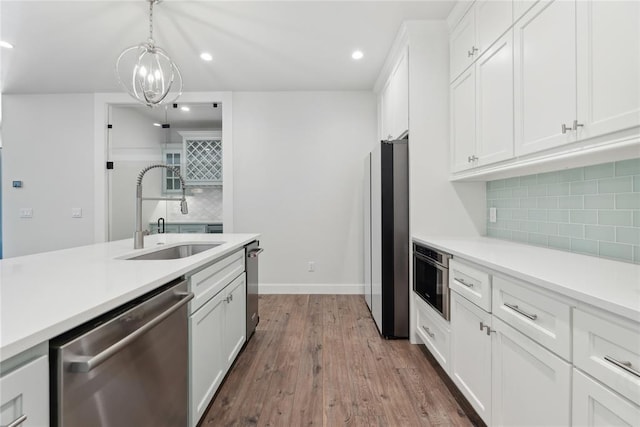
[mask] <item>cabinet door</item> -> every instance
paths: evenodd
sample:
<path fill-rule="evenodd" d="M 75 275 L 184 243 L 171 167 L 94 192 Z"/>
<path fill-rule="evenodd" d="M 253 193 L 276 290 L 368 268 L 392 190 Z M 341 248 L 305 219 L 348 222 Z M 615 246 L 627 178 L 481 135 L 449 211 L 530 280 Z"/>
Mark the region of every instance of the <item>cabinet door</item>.
<path fill-rule="evenodd" d="M 450 372 L 451 378 L 487 425 L 492 425 L 491 414 L 491 337 L 487 335 L 487 328 L 491 326 L 491 315 L 456 293 L 451 291 L 451 341 Z"/>
<path fill-rule="evenodd" d="M 455 80 L 464 70 L 470 66 L 478 53 L 472 49 L 476 48 L 475 43 L 475 23 L 474 8 L 472 7 L 453 30 L 450 36 L 450 81 Z"/>
<path fill-rule="evenodd" d="M 640 408 L 609 389 L 597 381 L 591 378 L 574 368 L 573 373 L 573 393 L 572 412 L 573 426 L 592 427 L 627 426 L 631 427 L 640 425 Z"/>
<path fill-rule="evenodd" d="M 230 367 L 242 348 L 246 340 L 246 276 L 244 273 L 234 280 L 227 288 L 225 323 L 224 344 L 227 367 Z"/>
<path fill-rule="evenodd" d="M 492 46 L 475 64 L 476 82 L 476 151 L 478 159 L 478 165 L 486 165 L 513 157 L 513 139 L 514 135 L 513 118 L 513 37 L 510 30 Z"/>
<path fill-rule="evenodd" d="M 526 425 L 549 426 L 566 426 L 570 425 L 571 365 L 498 319 L 493 317 L 492 336 L 492 418 L 494 426 L 513 426 Z"/>
<path fill-rule="evenodd" d="M 190 317 L 189 324 L 191 341 L 190 342 L 190 400 L 191 404 L 190 413 L 190 426 L 196 426 L 223 379 L 228 365 L 224 352 L 224 340 L 223 336 L 225 315 L 226 293 L 222 291 L 212 298 Z"/>
<path fill-rule="evenodd" d="M 409 128 L 408 110 L 409 102 L 409 66 L 408 49 L 405 48 L 395 68 L 393 75 L 393 121 L 392 134 L 395 139 L 400 138 Z"/>
<path fill-rule="evenodd" d="M 522 155 L 548 149 L 575 141 L 575 132 L 568 130 L 563 133 L 562 124 L 571 128 L 576 117 L 576 30 L 575 21 L 576 6 L 574 1 L 539 1 L 514 27 L 514 49 L 515 125 L 515 147 L 516 155 Z"/>
<path fill-rule="evenodd" d="M 48 357 L 45 355 L 7 374 L 0 379 L 0 424 L 4 426 L 23 420 L 19 425 L 23 427 L 45 427 L 49 425 L 49 380 Z"/>
<path fill-rule="evenodd" d="M 577 1 L 578 81 L 578 122 L 584 126 L 578 128 L 577 135 L 578 139 L 589 138 L 640 125 L 640 1 Z"/>
<path fill-rule="evenodd" d="M 477 42 L 479 53 L 475 57 L 482 54 L 503 34 L 512 26 L 513 1 L 477 0 L 474 5 L 475 11 Z"/>
<path fill-rule="evenodd" d="M 451 93 L 450 97 L 451 103 L 451 134 L 450 138 L 451 144 L 452 168 L 454 172 L 464 170 L 474 166 L 475 162 L 471 159 L 475 154 L 475 75 L 474 68 L 472 67 L 462 74 L 451 86 Z"/>
<path fill-rule="evenodd" d="M 393 89 L 392 85 L 393 81 L 390 77 L 380 95 L 380 139 L 385 140 L 389 140 L 393 139 L 392 131 L 393 113 L 393 95 L 392 93 Z"/>

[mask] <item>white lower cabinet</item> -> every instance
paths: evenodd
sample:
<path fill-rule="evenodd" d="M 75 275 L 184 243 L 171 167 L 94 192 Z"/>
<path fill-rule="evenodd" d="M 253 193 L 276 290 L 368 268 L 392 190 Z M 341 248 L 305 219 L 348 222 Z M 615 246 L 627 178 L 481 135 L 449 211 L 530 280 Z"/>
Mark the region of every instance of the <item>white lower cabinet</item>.
<path fill-rule="evenodd" d="M 592 378 L 574 368 L 573 373 L 572 426 L 585 426 L 592 427 L 625 426 L 640 426 L 640 408 Z"/>
<path fill-rule="evenodd" d="M 416 333 L 434 357 L 445 371 L 448 372 L 450 363 L 450 329 L 447 321 L 419 297 L 414 294 L 414 298 L 416 309 Z"/>
<path fill-rule="evenodd" d="M 492 326 L 492 426 L 520 426 L 524 425 L 541 426 L 566 426 L 570 424 L 571 406 L 571 365 L 532 340 L 509 326 L 494 316 Z"/>
<path fill-rule="evenodd" d="M 224 352 L 224 328 L 226 296 L 224 290 L 210 300 L 193 315 L 189 318 L 189 327 L 191 340 L 190 351 L 190 425 L 195 426 L 203 415 L 224 377 L 227 364 Z"/>
<path fill-rule="evenodd" d="M 190 349 L 190 371 L 189 375 L 190 387 L 190 426 L 196 426 L 203 415 L 246 340 L 246 274 L 242 273 L 192 314 L 189 319 Z"/>
<path fill-rule="evenodd" d="M 451 292 L 451 358 L 450 377 L 487 425 L 492 425 L 491 408 L 491 336 L 486 332 L 491 330 L 491 314 L 486 312 L 455 292 Z"/>
<path fill-rule="evenodd" d="M 49 425 L 49 381 L 48 356 L 44 355 L 0 377 L 0 425 L 4 426 L 37 427 L 45 427 Z"/>

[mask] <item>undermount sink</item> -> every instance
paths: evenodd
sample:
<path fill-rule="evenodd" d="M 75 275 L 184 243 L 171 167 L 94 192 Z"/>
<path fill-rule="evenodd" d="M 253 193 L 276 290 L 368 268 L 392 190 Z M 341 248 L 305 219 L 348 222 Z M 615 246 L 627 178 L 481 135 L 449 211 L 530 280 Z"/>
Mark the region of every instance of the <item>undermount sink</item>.
<path fill-rule="evenodd" d="M 221 245 L 221 243 L 204 243 L 202 244 L 186 244 L 165 248 L 148 253 L 127 258 L 127 260 L 165 260 L 185 258 L 198 254 Z"/>

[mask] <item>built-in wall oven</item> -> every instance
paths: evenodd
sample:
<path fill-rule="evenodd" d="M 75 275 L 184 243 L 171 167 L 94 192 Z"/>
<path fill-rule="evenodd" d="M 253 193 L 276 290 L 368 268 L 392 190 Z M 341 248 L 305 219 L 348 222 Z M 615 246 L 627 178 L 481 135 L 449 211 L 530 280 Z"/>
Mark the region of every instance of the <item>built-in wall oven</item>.
<path fill-rule="evenodd" d="M 450 305 L 449 300 L 448 267 L 451 255 L 446 253 L 419 243 L 413 242 L 413 288 L 414 292 L 430 305 L 447 320 L 449 320 L 449 309 Z"/>

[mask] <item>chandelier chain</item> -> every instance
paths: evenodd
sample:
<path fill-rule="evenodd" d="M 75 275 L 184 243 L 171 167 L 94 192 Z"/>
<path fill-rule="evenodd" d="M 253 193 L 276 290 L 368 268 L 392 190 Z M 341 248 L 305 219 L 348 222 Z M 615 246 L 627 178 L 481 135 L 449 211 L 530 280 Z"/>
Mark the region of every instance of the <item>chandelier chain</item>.
<path fill-rule="evenodd" d="M 152 44 L 153 42 L 153 6 L 156 0 L 149 0 L 150 7 L 149 10 L 149 40 Z"/>

